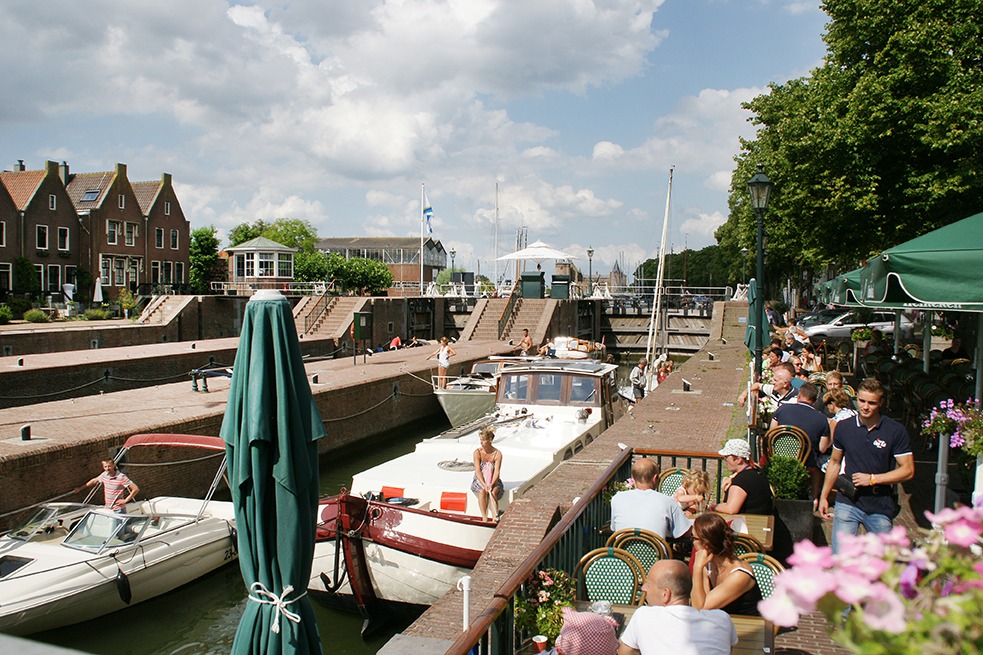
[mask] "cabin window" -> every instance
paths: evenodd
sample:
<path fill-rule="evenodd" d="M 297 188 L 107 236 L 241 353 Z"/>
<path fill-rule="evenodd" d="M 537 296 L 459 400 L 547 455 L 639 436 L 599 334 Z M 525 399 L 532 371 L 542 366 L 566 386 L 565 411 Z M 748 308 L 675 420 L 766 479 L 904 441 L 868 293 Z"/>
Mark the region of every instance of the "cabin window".
<path fill-rule="evenodd" d="M 537 399 L 540 402 L 559 402 L 561 398 L 563 376 L 552 373 L 542 373 L 538 374 Z"/>
<path fill-rule="evenodd" d="M 1 579 L 13 573 L 22 567 L 32 562 L 33 560 L 29 558 L 7 555 L 0 558 L 0 579 Z"/>
<path fill-rule="evenodd" d="M 592 377 L 582 376 L 571 376 L 571 381 L 570 404 L 597 405 L 596 379 Z"/>
<path fill-rule="evenodd" d="M 511 375 L 503 376 L 503 381 L 500 385 L 500 390 L 503 402 L 523 402 L 527 401 L 530 387 L 531 374 L 517 374 Z"/>

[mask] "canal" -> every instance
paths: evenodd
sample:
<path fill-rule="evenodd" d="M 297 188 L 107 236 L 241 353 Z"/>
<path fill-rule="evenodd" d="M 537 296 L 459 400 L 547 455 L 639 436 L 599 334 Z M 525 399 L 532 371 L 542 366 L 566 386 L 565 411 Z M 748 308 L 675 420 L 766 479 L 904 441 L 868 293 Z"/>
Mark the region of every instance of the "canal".
<path fill-rule="evenodd" d="M 98 655 L 225 655 L 230 652 L 238 623 L 246 603 L 246 591 L 237 564 L 225 567 L 196 582 L 163 596 L 95 620 L 31 636 L 35 640 Z M 385 434 L 341 452 L 334 452 L 322 457 L 320 469 L 321 495 L 337 493 L 341 486 L 350 486 L 352 474 L 410 451 L 418 441 L 437 434 L 448 426 L 441 415 L 438 420 L 415 424 L 396 433 Z M 367 643 L 360 638 L 361 617 L 325 608 L 313 602 L 325 653 L 333 655 L 362 655 L 376 653 L 392 635 L 403 630 L 408 623 L 393 622 Z"/>

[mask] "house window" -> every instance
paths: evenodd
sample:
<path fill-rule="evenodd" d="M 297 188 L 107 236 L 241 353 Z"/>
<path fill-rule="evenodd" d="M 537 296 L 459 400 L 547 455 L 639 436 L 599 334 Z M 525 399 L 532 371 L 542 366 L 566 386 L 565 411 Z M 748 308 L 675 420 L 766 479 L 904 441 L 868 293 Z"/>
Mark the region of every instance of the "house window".
<path fill-rule="evenodd" d="M 76 266 L 72 265 L 66 265 L 64 269 L 65 284 L 76 284 Z"/>
<path fill-rule="evenodd" d="M 164 215 L 169 216 L 171 212 L 171 205 L 169 201 L 165 201 L 164 206 Z"/>
<path fill-rule="evenodd" d="M 97 189 L 89 189 L 84 192 L 81 201 L 84 202 L 93 202 L 97 200 L 101 192 Z"/>
<path fill-rule="evenodd" d="M 109 283 L 110 279 L 111 259 L 107 257 L 101 257 L 100 266 L 101 284 L 105 285 Z"/>
<path fill-rule="evenodd" d="M 164 228 L 155 228 L 155 247 L 158 249 L 164 249 Z"/>
<path fill-rule="evenodd" d="M 135 238 L 137 234 L 137 224 L 128 222 L 125 225 L 125 245 L 129 246 L 133 246 L 135 243 Z"/>
<path fill-rule="evenodd" d="M 165 261 L 163 264 L 163 282 L 166 284 L 170 284 L 173 279 L 173 263 L 169 261 Z"/>
<path fill-rule="evenodd" d="M 180 284 L 184 282 L 184 266 L 183 262 L 175 262 L 175 276 L 174 283 Z"/>
<path fill-rule="evenodd" d="M 52 293 L 57 293 L 61 292 L 61 269 L 60 265 L 47 265 L 47 290 Z"/>
<path fill-rule="evenodd" d="M 150 282 L 154 285 L 160 284 L 161 280 L 161 261 L 151 261 L 151 278 Z"/>
<path fill-rule="evenodd" d="M 171 230 L 170 235 L 170 245 L 171 249 L 177 250 L 179 247 L 179 234 L 178 230 Z"/>
<path fill-rule="evenodd" d="M 283 278 L 293 278 L 292 265 L 292 255 L 288 253 L 280 253 L 278 256 L 278 267 L 277 276 Z"/>
<path fill-rule="evenodd" d="M 46 289 L 45 282 L 45 274 L 44 276 L 45 269 L 44 265 L 40 264 L 35 264 L 35 266 L 40 284 L 40 289 Z"/>
<path fill-rule="evenodd" d="M 241 280 L 246 277 L 247 255 L 240 253 L 235 255 L 234 266 L 234 280 Z"/>
<path fill-rule="evenodd" d="M 0 263 L 0 290 L 4 291 L 8 291 L 11 289 L 12 267 L 12 263 Z"/>
<path fill-rule="evenodd" d="M 57 206 L 57 200 L 56 195 L 52 194 L 49 194 L 49 210 L 56 210 Z"/>
<path fill-rule="evenodd" d="M 116 245 L 118 242 L 118 237 L 122 227 L 121 222 L 115 221 L 107 221 L 107 243 L 111 245 Z"/>
<path fill-rule="evenodd" d="M 36 248 L 39 250 L 48 250 L 48 227 L 45 225 L 36 225 Z"/>
<path fill-rule="evenodd" d="M 118 205 L 119 209 L 125 209 L 125 197 L 123 194 L 119 194 L 118 199 Z"/>
<path fill-rule="evenodd" d="M 58 251 L 68 251 L 70 248 L 70 230 L 66 227 L 58 227 Z"/>
<path fill-rule="evenodd" d="M 125 282 L 125 259 L 119 258 L 114 258 L 114 277 L 113 284 L 116 286 L 124 286 Z"/>
<path fill-rule="evenodd" d="M 6 246 L 5 235 L 5 221 L 0 221 L 0 247 Z"/>
<path fill-rule="evenodd" d="M 259 253 L 259 258 L 257 276 L 272 277 L 274 274 L 274 253 Z"/>

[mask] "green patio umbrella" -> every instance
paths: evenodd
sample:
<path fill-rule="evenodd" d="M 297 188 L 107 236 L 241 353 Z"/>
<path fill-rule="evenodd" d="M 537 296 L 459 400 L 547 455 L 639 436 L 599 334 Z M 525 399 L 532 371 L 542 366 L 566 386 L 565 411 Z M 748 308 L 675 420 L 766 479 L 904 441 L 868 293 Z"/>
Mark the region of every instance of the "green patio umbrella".
<path fill-rule="evenodd" d="M 282 653 L 321 654 L 322 650 L 315 617 L 306 592 L 312 566 L 318 495 L 318 465 L 316 440 L 324 435 L 323 424 L 314 403 L 302 361 L 295 324 L 288 301 L 277 291 L 258 291 L 247 304 L 221 434 L 226 443 L 238 539 L 240 568 L 250 596 L 235 637 L 232 654 L 278 655 Z"/>
<path fill-rule="evenodd" d="M 829 302 L 835 305 L 856 305 L 860 293 L 862 268 L 858 268 L 838 276 L 830 281 Z"/>
<path fill-rule="evenodd" d="M 753 277 L 749 283 L 748 292 L 748 317 L 744 340 L 745 344 L 753 356 L 755 351 L 755 326 L 753 320 L 753 309 L 756 299 L 756 289 L 757 285 Z M 768 346 L 768 338 L 770 335 L 770 326 L 766 309 L 762 303 L 761 312 L 761 324 L 762 328 L 761 337 L 761 344 L 762 350 Z"/>

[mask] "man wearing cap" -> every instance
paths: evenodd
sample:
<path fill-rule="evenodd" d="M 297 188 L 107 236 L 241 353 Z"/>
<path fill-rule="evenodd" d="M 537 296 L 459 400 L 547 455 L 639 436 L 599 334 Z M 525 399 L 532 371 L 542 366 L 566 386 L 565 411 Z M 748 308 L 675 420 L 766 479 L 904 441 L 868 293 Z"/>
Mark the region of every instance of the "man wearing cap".
<path fill-rule="evenodd" d="M 830 447 L 830 425 L 828 419 L 813 407 L 818 393 L 817 387 L 810 382 L 801 382 L 795 401 L 781 404 L 775 413 L 771 422 L 771 429 L 784 424 L 802 429 L 810 439 L 811 450 L 804 464 L 810 471 L 812 481 L 811 498 L 817 503 L 822 480 L 822 475 L 818 468 L 817 457 Z M 800 379 L 796 378 L 792 381 L 793 385 Z"/>
<path fill-rule="evenodd" d="M 743 439 L 729 439 L 718 453 L 723 456 L 724 462 L 731 474 L 723 483 L 723 490 L 727 493 L 725 502 L 709 506 L 710 510 L 728 514 L 748 513 L 772 515 L 774 503 L 770 487 L 767 479 L 762 471 L 752 466 L 750 460 L 751 454 L 748 442 Z"/>
<path fill-rule="evenodd" d="M 617 655 L 728 655 L 738 642 L 736 630 L 730 617 L 722 609 L 700 610 L 690 606 L 692 579 L 686 564 L 679 560 L 659 560 L 651 567 L 643 584 L 646 606 L 637 608 L 622 635 Z"/>
<path fill-rule="evenodd" d="M 686 517 L 678 502 L 671 497 L 656 490 L 659 468 L 655 461 L 649 458 L 639 458 L 632 466 L 632 472 L 635 488 L 616 493 L 611 500 L 611 529 L 615 531 L 626 528 L 638 528 L 652 531 L 664 538 L 676 539 L 685 534 L 692 526 L 692 521 Z"/>
<path fill-rule="evenodd" d="M 908 433 L 902 424 L 879 413 L 884 393 L 883 386 L 874 378 L 867 378 L 859 386 L 857 395 L 858 415 L 838 422 L 834 434 L 832 451 L 819 501 L 819 511 L 825 520 L 833 516 L 832 547 L 834 554 L 838 552 L 838 535 L 856 533 L 862 524 L 868 533 L 889 533 L 893 526 L 893 519 L 899 511 L 895 485 L 911 479 L 914 475 L 914 461 Z M 850 477 L 856 489 L 856 496 L 852 501 L 843 494 L 837 494 L 834 513 L 830 512 L 828 498 L 840 473 L 841 461 L 846 458 L 844 474 Z"/>

